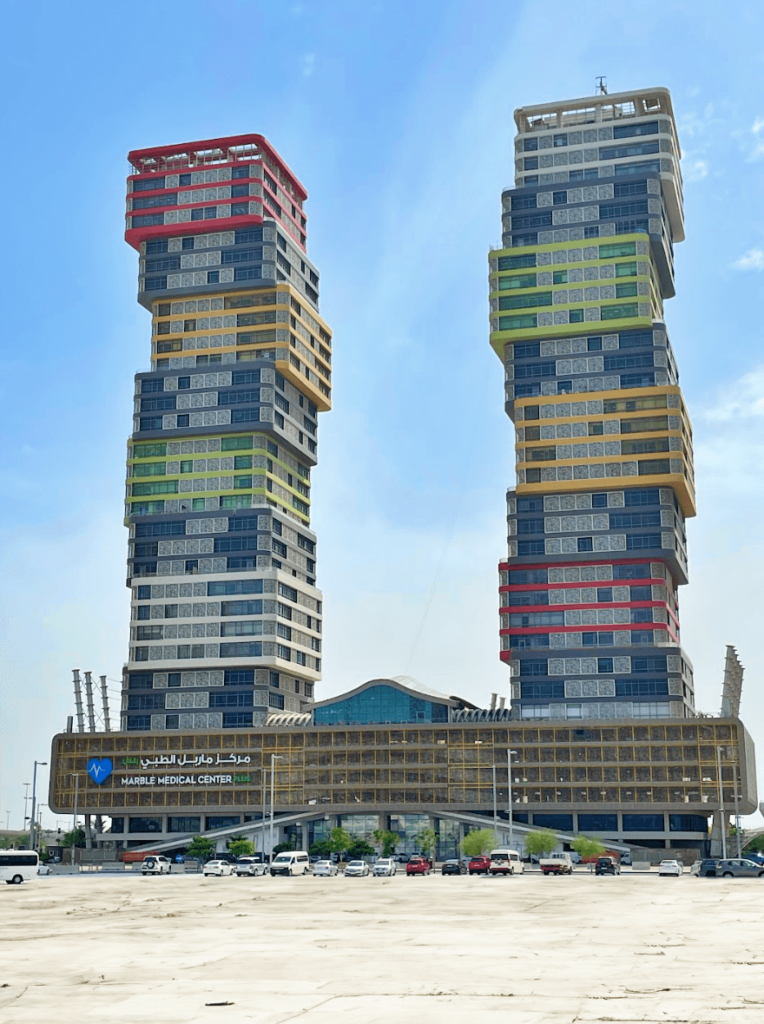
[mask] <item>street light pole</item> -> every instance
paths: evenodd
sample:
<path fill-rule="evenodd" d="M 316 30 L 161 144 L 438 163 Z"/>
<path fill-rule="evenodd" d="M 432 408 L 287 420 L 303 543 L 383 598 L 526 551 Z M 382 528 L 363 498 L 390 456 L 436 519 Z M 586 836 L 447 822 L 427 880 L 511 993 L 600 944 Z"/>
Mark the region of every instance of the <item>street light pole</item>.
<path fill-rule="evenodd" d="M 270 846 L 269 855 L 272 863 L 273 856 L 274 836 L 274 813 L 275 791 L 275 760 L 284 758 L 280 755 L 271 754 L 271 764 L 270 803 Z"/>
<path fill-rule="evenodd" d="M 512 791 L 511 762 L 512 755 L 517 752 L 509 749 L 507 752 L 508 774 L 508 811 L 509 833 L 508 845 L 509 849 L 513 849 L 514 838 L 513 837 L 513 795 Z"/>
<path fill-rule="evenodd" d="M 493 795 L 493 819 L 494 833 L 495 837 L 494 841 L 498 841 L 498 835 L 497 831 L 498 823 L 497 800 L 496 764 L 492 764 L 492 771 Z"/>
<path fill-rule="evenodd" d="M 734 790 L 733 794 L 734 800 L 736 832 L 737 858 L 742 858 L 742 841 L 739 811 L 739 802 L 740 794 L 738 790 L 738 785 L 739 765 L 733 764 L 733 770 Z"/>
<path fill-rule="evenodd" d="M 261 771 L 262 775 L 262 810 L 261 833 L 263 856 L 263 861 L 265 864 L 265 832 L 266 810 L 266 796 L 267 778 L 268 770 L 264 767 Z"/>
<path fill-rule="evenodd" d="M 717 749 L 718 779 L 719 793 L 720 808 L 719 806 L 722 847 L 722 859 L 727 859 L 726 829 L 724 807 L 722 777 L 722 765 L 721 758 L 722 748 L 720 745 Z"/>
<path fill-rule="evenodd" d="M 36 806 L 36 777 L 37 767 L 47 765 L 47 762 L 37 762 L 35 759 L 33 774 L 32 797 L 32 803 L 30 821 L 30 849 L 35 851 L 35 830 L 36 824 L 35 820 Z"/>

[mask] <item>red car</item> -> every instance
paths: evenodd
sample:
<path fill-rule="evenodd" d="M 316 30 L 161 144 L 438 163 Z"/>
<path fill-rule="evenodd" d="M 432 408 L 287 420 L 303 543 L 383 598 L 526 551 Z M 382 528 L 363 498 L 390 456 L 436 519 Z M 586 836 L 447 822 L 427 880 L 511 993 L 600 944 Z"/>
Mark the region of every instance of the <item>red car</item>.
<path fill-rule="evenodd" d="M 406 875 L 410 876 L 418 874 L 427 875 L 430 873 L 432 866 L 431 862 L 426 858 L 419 856 L 411 856 L 406 865 Z"/>
<path fill-rule="evenodd" d="M 470 859 L 468 869 L 470 875 L 477 874 L 488 874 L 490 866 L 490 858 L 485 856 L 478 856 Z"/>

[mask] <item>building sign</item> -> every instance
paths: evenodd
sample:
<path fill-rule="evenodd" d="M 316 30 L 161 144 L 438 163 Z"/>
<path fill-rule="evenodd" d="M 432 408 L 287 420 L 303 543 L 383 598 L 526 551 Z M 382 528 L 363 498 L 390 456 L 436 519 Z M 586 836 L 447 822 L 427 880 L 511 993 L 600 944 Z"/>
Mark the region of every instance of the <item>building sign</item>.
<path fill-rule="evenodd" d="M 154 757 L 142 757 L 132 756 L 120 758 L 120 766 L 146 769 L 173 766 L 179 768 L 189 766 L 195 768 L 221 765 L 233 768 L 243 764 L 251 764 L 251 755 L 242 755 L 232 754 L 221 756 L 218 752 L 215 756 L 202 754 L 194 755 L 185 754 L 179 755 L 173 754 Z M 111 769 L 111 762 L 109 762 L 109 772 Z"/>
<path fill-rule="evenodd" d="M 241 783 L 250 784 L 252 777 L 248 774 L 235 775 L 227 774 L 216 774 L 184 775 L 180 774 L 159 776 L 151 775 L 123 776 L 120 781 L 122 786 L 163 786 L 182 785 L 205 786 L 233 784 Z"/>
<path fill-rule="evenodd" d="M 111 758 L 92 758 L 88 761 L 87 768 L 87 773 L 98 786 L 112 773 L 113 765 Z"/>

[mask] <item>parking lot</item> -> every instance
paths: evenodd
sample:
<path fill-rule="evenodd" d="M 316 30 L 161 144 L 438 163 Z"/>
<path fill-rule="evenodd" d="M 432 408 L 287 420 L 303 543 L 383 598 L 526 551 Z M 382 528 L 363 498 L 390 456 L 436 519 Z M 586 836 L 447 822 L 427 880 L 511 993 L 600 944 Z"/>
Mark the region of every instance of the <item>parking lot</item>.
<path fill-rule="evenodd" d="M 569 877 L 442 877 L 438 871 L 428 877 L 360 878 L 203 878 L 197 875 L 141 876 L 137 873 L 52 876 L 19 886 L 0 886 L 3 927 L 0 937 L 0 1021 L 4 1024 L 105 1021 L 109 1024 L 186 1024 L 198 1021 L 319 1024 L 464 1022 L 469 1017 L 521 1024 L 584 1022 L 758 1023 L 764 1014 L 764 879 L 659 878 L 655 873 L 600 877 L 579 870 Z"/>

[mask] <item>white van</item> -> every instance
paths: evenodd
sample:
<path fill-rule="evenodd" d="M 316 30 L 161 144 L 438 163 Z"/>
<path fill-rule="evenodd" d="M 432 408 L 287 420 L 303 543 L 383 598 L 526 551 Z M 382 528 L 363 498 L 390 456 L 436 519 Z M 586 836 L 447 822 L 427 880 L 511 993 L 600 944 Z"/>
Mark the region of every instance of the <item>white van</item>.
<path fill-rule="evenodd" d="M 270 873 L 272 876 L 279 875 L 293 876 L 307 874 L 310 870 L 310 863 L 308 853 L 304 851 L 293 851 L 279 853 L 272 862 L 270 868 Z"/>
<path fill-rule="evenodd" d="M 493 875 L 511 875 L 524 873 L 524 865 L 517 850 L 503 848 L 495 850 L 490 853 L 490 858 L 489 873 Z"/>
<path fill-rule="evenodd" d="M 4 880 L 8 884 L 21 884 L 22 881 L 38 877 L 39 857 L 35 851 L 0 851 L 0 881 Z"/>

